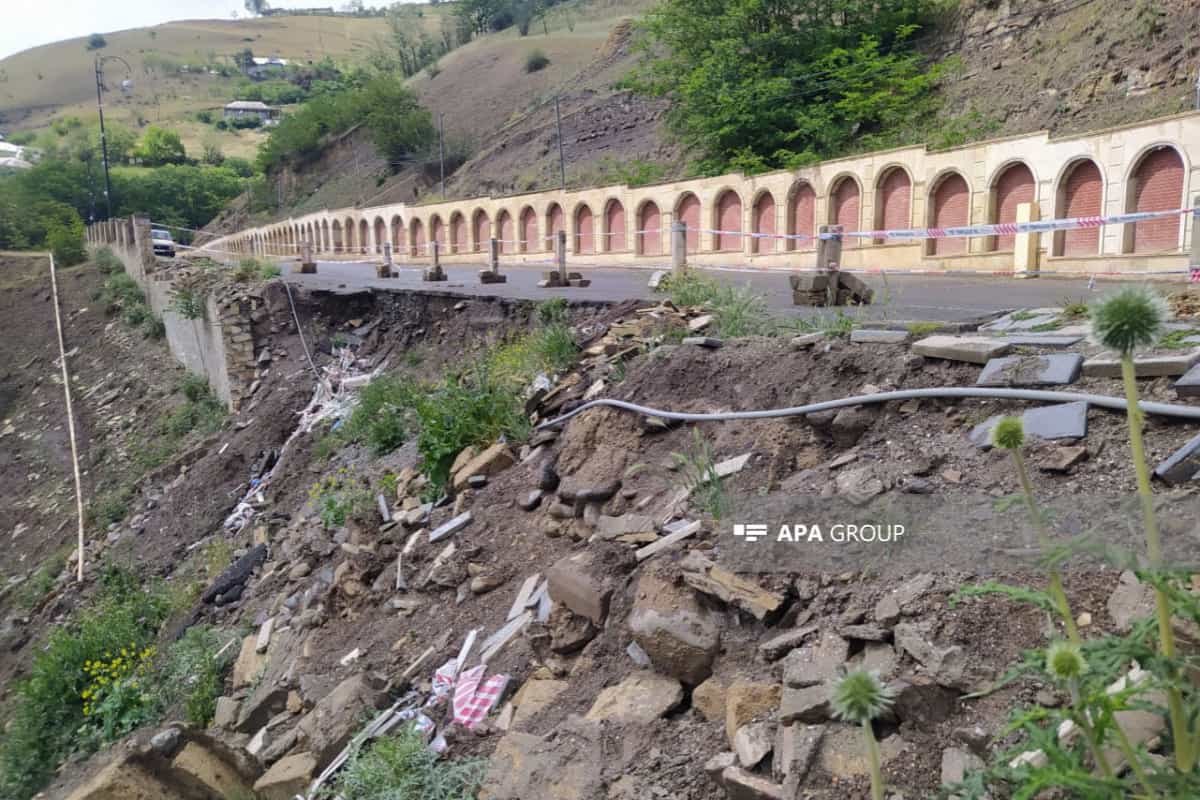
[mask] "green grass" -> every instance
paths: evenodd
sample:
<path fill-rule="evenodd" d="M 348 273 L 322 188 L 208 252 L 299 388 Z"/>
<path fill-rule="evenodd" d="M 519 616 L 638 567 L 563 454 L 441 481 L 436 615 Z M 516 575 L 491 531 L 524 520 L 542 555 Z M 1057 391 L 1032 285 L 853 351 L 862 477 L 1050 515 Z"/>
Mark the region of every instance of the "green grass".
<path fill-rule="evenodd" d="M 716 474 L 714 454 L 711 446 L 697 429 L 693 429 L 691 446 L 686 452 L 670 454 L 678 472 L 677 486 L 688 489 L 693 504 L 717 520 L 727 518 L 731 509 L 730 500 L 725 490 L 722 478 Z"/>
<path fill-rule="evenodd" d="M 396 734 L 376 740 L 353 755 L 331 785 L 323 789 L 319 796 L 325 800 L 342 797 L 358 800 L 472 800 L 488 768 L 486 759 L 441 759 L 429 749 L 423 736 L 410 728 L 405 728 Z"/>
<path fill-rule="evenodd" d="M 1088 317 L 1090 312 L 1089 304 L 1083 300 L 1074 300 L 1067 298 L 1062 301 L 1062 308 L 1061 315 L 1066 318 L 1071 319 L 1079 319 Z"/>
<path fill-rule="evenodd" d="M 1190 343 L 1184 340 L 1191 338 L 1195 340 L 1200 340 L 1200 329 L 1192 328 L 1187 329 L 1174 330 L 1161 337 L 1156 346 L 1160 348 L 1169 349 L 1190 349 L 1196 347 L 1195 341 Z"/>
<path fill-rule="evenodd" d="M 924 337 L 934 333 L 941 328 L 941 323 L 934 321 L 924 321 L 922 322 L 914 322 L 907 325 L 906 328 L 909 334 L 916 338 Z"/>
<path fill-rule="evenodd" d="M 737 338 L 755 335 L 772 335 L 778 332 L 777 326 L 768 313 L 765 298 L 748 287 L 729 286 L 691 269 L 679 276 L 670 276 L 664 283 L 673 304 L 679 307 L 700 307 L 714 314 L 716 321 L 711 330 L 714 335 L 724 338 Z"/>
<path fill-rule="evenodd" d="M 160 339 L 165 333 L 161 320 L 154 315 L 141 289 L 133 278 L 123 271 L 118 271 L 121 265 L 118 260 L 115 266 L 105 258 L 105 266 L 101 267 L 101 271 L 111 269 L 100 290 L 97 299 L 105 305 L 106 313 L 119 316 L 124 324 L 131 328 L 140 330 L 145 337 Z"/>
<path fill-rule="evenodd" d="M 281 275 L 282 271 L 278 265 L 268 262 L 253 258 L 243 258 L 231 274 L 232 279 L 240 283 L 261 283 Z"/>

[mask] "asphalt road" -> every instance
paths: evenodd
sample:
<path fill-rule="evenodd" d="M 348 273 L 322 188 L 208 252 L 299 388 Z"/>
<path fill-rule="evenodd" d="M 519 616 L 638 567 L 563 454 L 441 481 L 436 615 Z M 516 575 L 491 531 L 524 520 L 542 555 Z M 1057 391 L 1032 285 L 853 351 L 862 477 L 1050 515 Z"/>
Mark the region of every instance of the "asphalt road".
<path fill-rule="evenodd" d="M 1017 280 L 1013 278 L 937 275 L 864 276 L 876 291 L 876 303 L 869 307 L 846 309 L 858 319 L 961 322 L 989 317 L 1007 310 L 1061 305 L 1065 301 L 1089 300 L 1120 285 L 1110 281 L 1097 281 L 1093 290 L 1086 279 L 1045 278 Z M 471 266 L 443 266 L 449 280 L 439 283 L 423 282 L 419 267 L 400 266 L 398 278 L 378 279 L 373 262 L 319 261 L 317 274 L 300 274 L 294 260 L 283 264 L 288 281 L 308 288 L 348 292 L 365 288 L 432 291 L 475 296 L 482 295 L 539 300 L 559 296 L 574 300 L 616 301 L 654 298 L 654 294 L 647 286 L 651 269 L 604 267 L 573 267 L 593 282 L 586 288 L 544 289 L 536 285 L 544 268 L 533 266 L 502 266 L 501 271 L 508 276 L 508 283 L 483 285 L 477 275 L 483 264 Z M 694 267 L 726 283 L 747 286 L 766 297 L 773 312 L 813 317 L 828 311 L 792 305 L 787 273 Z"/>

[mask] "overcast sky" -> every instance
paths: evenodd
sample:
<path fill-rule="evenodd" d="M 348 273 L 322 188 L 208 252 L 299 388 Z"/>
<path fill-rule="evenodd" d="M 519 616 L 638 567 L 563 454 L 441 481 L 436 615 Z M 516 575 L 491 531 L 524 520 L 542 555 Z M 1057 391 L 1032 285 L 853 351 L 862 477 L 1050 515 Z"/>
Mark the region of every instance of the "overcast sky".
<path fill-rule="evenodd" d="M 0 0 L 0 59 L 29 48 L 59 40 L 132 28 L 148 26 L 179 19 L 214 18 L 228 19 L 235 13 L 245 16 L 243 0 L 33 0 Z M 272 7 L 340 7 L 345 0 L 271 0 Z M 366 0 L 365 5 L 375 7 L 391 4 L 383 0 Z"/>

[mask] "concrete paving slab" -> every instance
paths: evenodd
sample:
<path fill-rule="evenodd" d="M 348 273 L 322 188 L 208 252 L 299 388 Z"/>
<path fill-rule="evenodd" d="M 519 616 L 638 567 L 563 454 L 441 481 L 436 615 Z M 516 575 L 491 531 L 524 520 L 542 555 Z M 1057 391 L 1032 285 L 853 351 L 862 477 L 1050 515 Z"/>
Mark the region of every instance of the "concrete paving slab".
<path fill-rule="evenodd" d="M 1005 355 L 1011 347 L 1003 341 L 985 337 L 965 337 L 942 335 L 933 335 L 912 344 L 912 352 L 921 356 L 974 363 L 983 365 L 993 358 Z"/>
<path fill-rule="evenodd" d="M 980 331 L 1006 332 L 1013 331 L 1028 331 L 1034 328 L 1054 322 L 1059 319 L 1061 308 L 1042 308 L 1038 309 L 1022 310 L 1010 313 L 985 325 L 980 326 Z"/>
<path fill-rule="evenodd" d="M 1178 397 L 1195 397 L 1200 396 L 1200 363 L 1189 369 L 1173 386 Z"/>
<path fill-rule="evenodd" d="M 907 331 L 886 330 L 878 329 L 856 329 L 851 332 L 850 339 L 852 343 L 887 344 L 898 344 L 907 341 L 909 335 Z"/>
<path fill-rule="evenodd" d="M 1135 357 L 1135 375 L 1140 378 L 1181 376 L 1200 360 L 1200 348 L 1194 350 L 1168 355 Z M 1083 376 L 1090 377 L 1120 378 L 1121 374 L 1120 360 L 1115 355 L 1106 355 L 1089 359 L 1083 363 Z"/>
<path fill-rule="evenodd" d="M 1026 436 L 1050 440 L 1055 439 L 1080 439 L 1086 437 L 1088 404 L 1082 401 L 1028 409 L 1021 415 Z M 970 440 L 984 450 L 992 447 L 991 434 L 996 425 L 1005 415 L 996 415 L 973 429 L 969 435 Z"/>
<path fill-rule="evenodd" d="M 1073 383 L 1078 380 L 1083 362 L 1082 355 L 1075 353 L 1027 356 L 1011 356 L 990 360 L 983 369 L 977 381 L 977 385 L 995 387 L 1012 386 L 1016 387 L 1058 385 L 1065 385 Z"/>
<path fill-rule="evenodd" d="M 1085 339 L 1083 335 L 1063 335 L 1013 334 L 999 337 L 997 339 L 1013 346 L 1024 346 L 1054 349 L 1070 347 Z"/>
<path fill-rule="evenodd" d="M 1154 476 L 1169 484 L 1174 485 L 1191 480 L 1200 472 L 1200 434 L 1189 441 L 1155 469 Z"/>

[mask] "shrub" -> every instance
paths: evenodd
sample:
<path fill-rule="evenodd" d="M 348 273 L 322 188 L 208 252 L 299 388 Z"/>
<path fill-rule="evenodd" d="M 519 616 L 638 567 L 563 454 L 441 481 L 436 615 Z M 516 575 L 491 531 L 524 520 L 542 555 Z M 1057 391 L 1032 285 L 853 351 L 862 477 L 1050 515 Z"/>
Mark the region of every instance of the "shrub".
<path fill-rule="evenodd" d="M 335 473 L 324 477 L 309 488 L 309 497 L 318 513 L 325 529 L 333 529 L 343 526 L 349 518 L 366 516 L 374 507 L 374 498 L 369 486 L 360 479 L 352 475 L 345 467 Z"/>
<path fill-rule="evenodd" d="M 407 726 L 395 735 L 378 739 L 352 756 L 331 786 L 325 788 L 319 796 L 325 800 L 336 797 L 354 798 L 358 800 L 392 800 L 399 797 L 408 800 L 469 800 L 474 797 L 486 771 L 486 759 L 442 760 L 428 747 L 422 734 Z"/>
<path fill-rule="evenodd" d="M 375 379 L 360 392 L 357 405 L 342 429 L 342 435 L 346 440 L 366 444 L 374 455 L 383 455 L 401 446 L 409 437 L 415 423 L 413 411 L 416 399 L 416 387 L 410 382 L 398 376 L 381 376 Z"/>
<path fill-rule="evenodd" d="M 262 127 L 262 121 L 258 115 L 247 115 L 233 117 L 227 120 L 227 126 L 237 130 L 246 129 L 256 129 Z"/>
<path fill-rule="evenodd" d="M 105 275 L 110 275 L 123 270 L 123 266 L 119 259 L 108 246 L 98 249 L 94 257 L 94 260 L 100 272 Z"/>
<path fill-rule="evenodd" d="M 540 71 L 550 64 L 550 60 L 546 54 L 540 49 L 535 49 L 528 53 L 525 60 L 524 69 L 526 73 L 532 73 Z"/>
<path fill-rule="evenodd" d="M 510 383 L 489 372 L 486 363 L 481 363 L 468 374 L 460 378 L 451 376 L 444 379 L 417 403 L 417 413 L 420 423 L 418 450 L 422 458 L 422 468 L 434 490 L 440 490 L 448 481 L 450 467 L 455 457 L 467 446 L 491 443 L 502 436 L 517 440 L 525 438 L 529 431 L 529 422 L 524 413 L 523 402 Z"/>
<path fill-rule="evenodd" d="M 95 662 L 110 663 L 123 647 L 138 654 L 150 645 L 168 610 L 162 593 L 140 588 L 132 574 L 107 569 L 98 598 L 71 623 L 54 629 L 45 648 L 37 652 L 28 677 L 14 685 L 15 700 L 6 737 L 0 747 L 0 797 L 28 798 L 38 791 L 53 774 L 57 765 L 79 745 L 95 744 L 78 738 L 80 728 L 90 724 L 84 709 L 90 698 L 83 695 L 91 682 L 88 667 Z M 119 715 L 114 718 L 114 731 L 123 717 Z M 112 701 L 113 708 L 124 704 Z"/>
<path fill-rule="evenodd" d="M 543 325 L 549 325 L 557 323 L 565 323 L 569 315 L 569 308 L 566 298 L 556 297 L 539 302 L 536 308 L 537 319 Z"/>
<path fill-rule="evenodd" d="M 231 276 L 235 281 L 242 283 L 254 283 L 269 280 L 282 274 L 281 270 L 276 264 L 253 258 L 246 258 L 241 260 L 238 266 L 234 270 Z"/>
<path fill-rule="evenodd" d="M 86 260 L 87 256 L 84 241 L 83 222 L 76 217 L 68 223 L 54 221 L 47 228 L 46 244 L 53 254 L 56 264 L 61 267 L 66 267 L 81 263 Z"/>
<path fill-rule="evenodd" d="M 203 727 L 207 726 L 215 714 L 216 702 L 223 689 L 222 676 L 233 660 L 236 654 L 233 648 L 222 649 L 232 636 L 205 625 L 194 625 L 189 628 L 181 638 L 170 646 L 165 662 L 155 679 L 157 707 L 165 711 L 182 704 L 188 722 Z"/>

